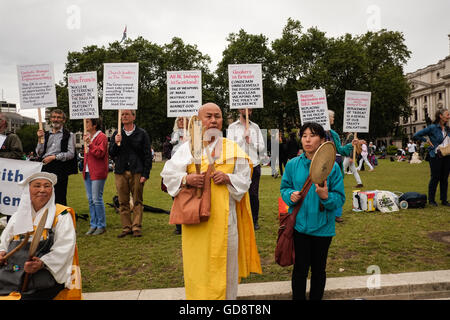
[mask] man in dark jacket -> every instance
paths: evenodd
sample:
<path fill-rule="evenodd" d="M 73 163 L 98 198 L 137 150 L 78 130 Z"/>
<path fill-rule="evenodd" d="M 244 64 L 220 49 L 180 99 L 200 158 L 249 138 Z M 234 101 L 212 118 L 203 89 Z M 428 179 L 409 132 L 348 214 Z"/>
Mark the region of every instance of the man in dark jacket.
<path fill-rule="evenodd" d="M 135 237 L 142 236 L 143 193 L 144 183 L 148 179 L 152 165 L 151 148 L 150 138 L 145 130 L 136 126 L 134 123 L 136 116 L 135 110 L 121 110 L 121 120 L 123 127 L 120 133 L 115 132 L 110 142 L 109 151 L 110 156 L 114 158 L 115 164 L 115 181 L 118 194 L 119 204 L 119 209 L 122 226 L 122 233 L 117 236 L 121 238 L 131 234 Z M 130 208 L 130 192 L 132 196 L 133 208 Z M 133 215 L 130 214 L 132 209 Z"/>
<path fill-rule="evenodd" d="M 6 114 L 0 113 L 0 135 L 6 135 L 6 139 L 3 141 L 3 145 L 0 140 L 0 158 L 19 159 L 23 159 L 23 150 L 21 141 L 19 137 L 15 134 L 7 131 L 8 127 L 8 120 Z"/>

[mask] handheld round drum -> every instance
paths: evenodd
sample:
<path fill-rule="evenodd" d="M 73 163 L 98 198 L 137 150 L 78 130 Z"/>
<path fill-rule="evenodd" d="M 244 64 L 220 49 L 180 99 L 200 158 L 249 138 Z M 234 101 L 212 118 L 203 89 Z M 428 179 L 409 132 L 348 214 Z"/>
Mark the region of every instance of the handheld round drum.
<path fill-rule="evenodd" d="M 200 174 L 201 170 L 201 166 L 202 150 L 203 140 L 202 123 L 198 116 L 195 115 L 191 117 L 189 123 L 188 128 L 190 139 L 190 143 L 191 153 L 194 159 L 194 163 L 196 168 L 196 173 Z M 197 188 L 197 195 L 200 199 L 202 192 L 201 188 Z"/>
<path fill-rule="evenodd" d="M 316 184 L 323 186 L 324 181 L 326 180 L 328 176 L 331 172 L 335 162 L 336 156 L 336 148 L 332 142 L 329 141 L 322 144 L 316 151 L 312 159 L 310 167 L 310 173 L 311 181 Z"/>

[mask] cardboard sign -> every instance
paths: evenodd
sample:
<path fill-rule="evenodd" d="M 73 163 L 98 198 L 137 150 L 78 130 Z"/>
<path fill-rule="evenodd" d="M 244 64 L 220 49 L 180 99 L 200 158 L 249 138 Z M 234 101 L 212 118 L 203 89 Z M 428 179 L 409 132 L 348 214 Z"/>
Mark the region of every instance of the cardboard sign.
<path fill-rule="evenodd" d="M 29 109 L 50 107 L 57 107 L 56 93 L 53 68 L 53 64 L 40 64 L 36 65 L 18 65 L 17 68 L 20 102 L 20 109 Z"/>
<path fill-rule="evenodd" d="M 299 91 L 297 92 L 301 122 L 303 124 L 306 122 L 314 122 L 319 124 L 323 126 L 325 130 L 330 130 L 330 124 L 327 103 L 325 89 L 319 89 L 315 90 Z"/>
<path fill-rule="evenodd" d="M 167 71 L 167 117 L 189 117 L 195 115 L 197 115 L 198 111 L 202 104 L 202 89 L 201 70 L 194 70 L 190 71 Z"/>
<path fill-rule="evenodd" d="M 371 92 L 358 91 L 354 91 L 346 90 L 345 93 L 344 118 L 343 119 L 343 132 L 354 132 L 356 133 L 361 132 L 365 133 L 369 132 L 370 108 Z"/>
<path fill-rule="evenodd" d="M 229 86 L 230 106 L 231 109 L 258 108 L 263 108 L 263 96 L 262 73 L 262 64 L 237 64 L 235 65 L 228 65 Z"/>
<path fill-rule="evenodd" d="M 99 117 L 98 106 L 97 79 L 97 72 L 85 72 L 83 73 L 74 73 L 68 74 L 69 110 L 70 108 L 70 119 L 78 119 L 97 118 Z"/>
<path fill-rule="evenodd" d="M 137 110 L 138 106 L 138 90 L 139 68 L 139 63 L 105 63 L 104 66 L 103 91 L 103 100 L 102 109 L 108 110 L 131 109 Z"/>
<path fill-rule="evenodd" d="M 11 215 L 16 212 L 19 204 L 23 189 L 23 187 L 18 185 L 18 183 L 32 174 L 38 172 L 40 172 L 43 164 L 42 162 L 28 161 L 0 158 L 0 213 L 7 215 Z"/>

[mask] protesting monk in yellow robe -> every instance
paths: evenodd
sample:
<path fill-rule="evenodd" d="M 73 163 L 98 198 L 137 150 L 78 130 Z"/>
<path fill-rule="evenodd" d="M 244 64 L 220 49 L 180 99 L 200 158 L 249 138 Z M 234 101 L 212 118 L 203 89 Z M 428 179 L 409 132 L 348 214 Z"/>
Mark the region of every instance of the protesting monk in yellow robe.
<path fill-rule="evenodd" d="M 206 147 L 214 156 L 214 167 L 216 171 L 222 171 L 229 176 L 231 184 L 222 184 L 218 185 L 211 181 L 211 204 L 209 220 L 198 224 L 182 225 L 182 248 L 186 299 L 236 299 L 238 281 L 252 272 L 257 273 L 262 273 L 259 255 L 257 250 L 249 199 L 248 191 L 251 181 L 252 164 L 246 153 L 235 143 L 225 138 L 218 138 L 213 143 Z M 161 175 L 170 195 L 176 197 L 186 174 L 195 173 L 195 167 L 190 150 L 190 142 L 186 141 L 166 164 Z M 201 172 L 206 172 L 209 162 L 204 149 L 201 164 Z"/>

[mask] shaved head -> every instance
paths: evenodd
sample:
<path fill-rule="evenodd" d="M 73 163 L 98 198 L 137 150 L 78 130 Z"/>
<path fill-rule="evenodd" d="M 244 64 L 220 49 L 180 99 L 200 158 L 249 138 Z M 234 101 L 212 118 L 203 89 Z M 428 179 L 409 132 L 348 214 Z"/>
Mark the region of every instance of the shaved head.
<path fill-rule="evenodd" d="M 207 103 L 203 105 L 199 108 L 198 115 L 201 119 L 203 113 L 205 113 L 207 109 L 208 110 L 214 110 L 220 112 L 221 115 L 222 113 L 220 107 L 214 103 Z"/>
<path fill-rule="evenodd" d="M 198 112 L 199 117 L 202 122 L 203 127 L 206 129 L 215 128 L 221 130 L 223 121 L 222 116 L 222 112 L 219 106 L 213 103 L 207 103 L 200 107 L 200 108 Z"/>

